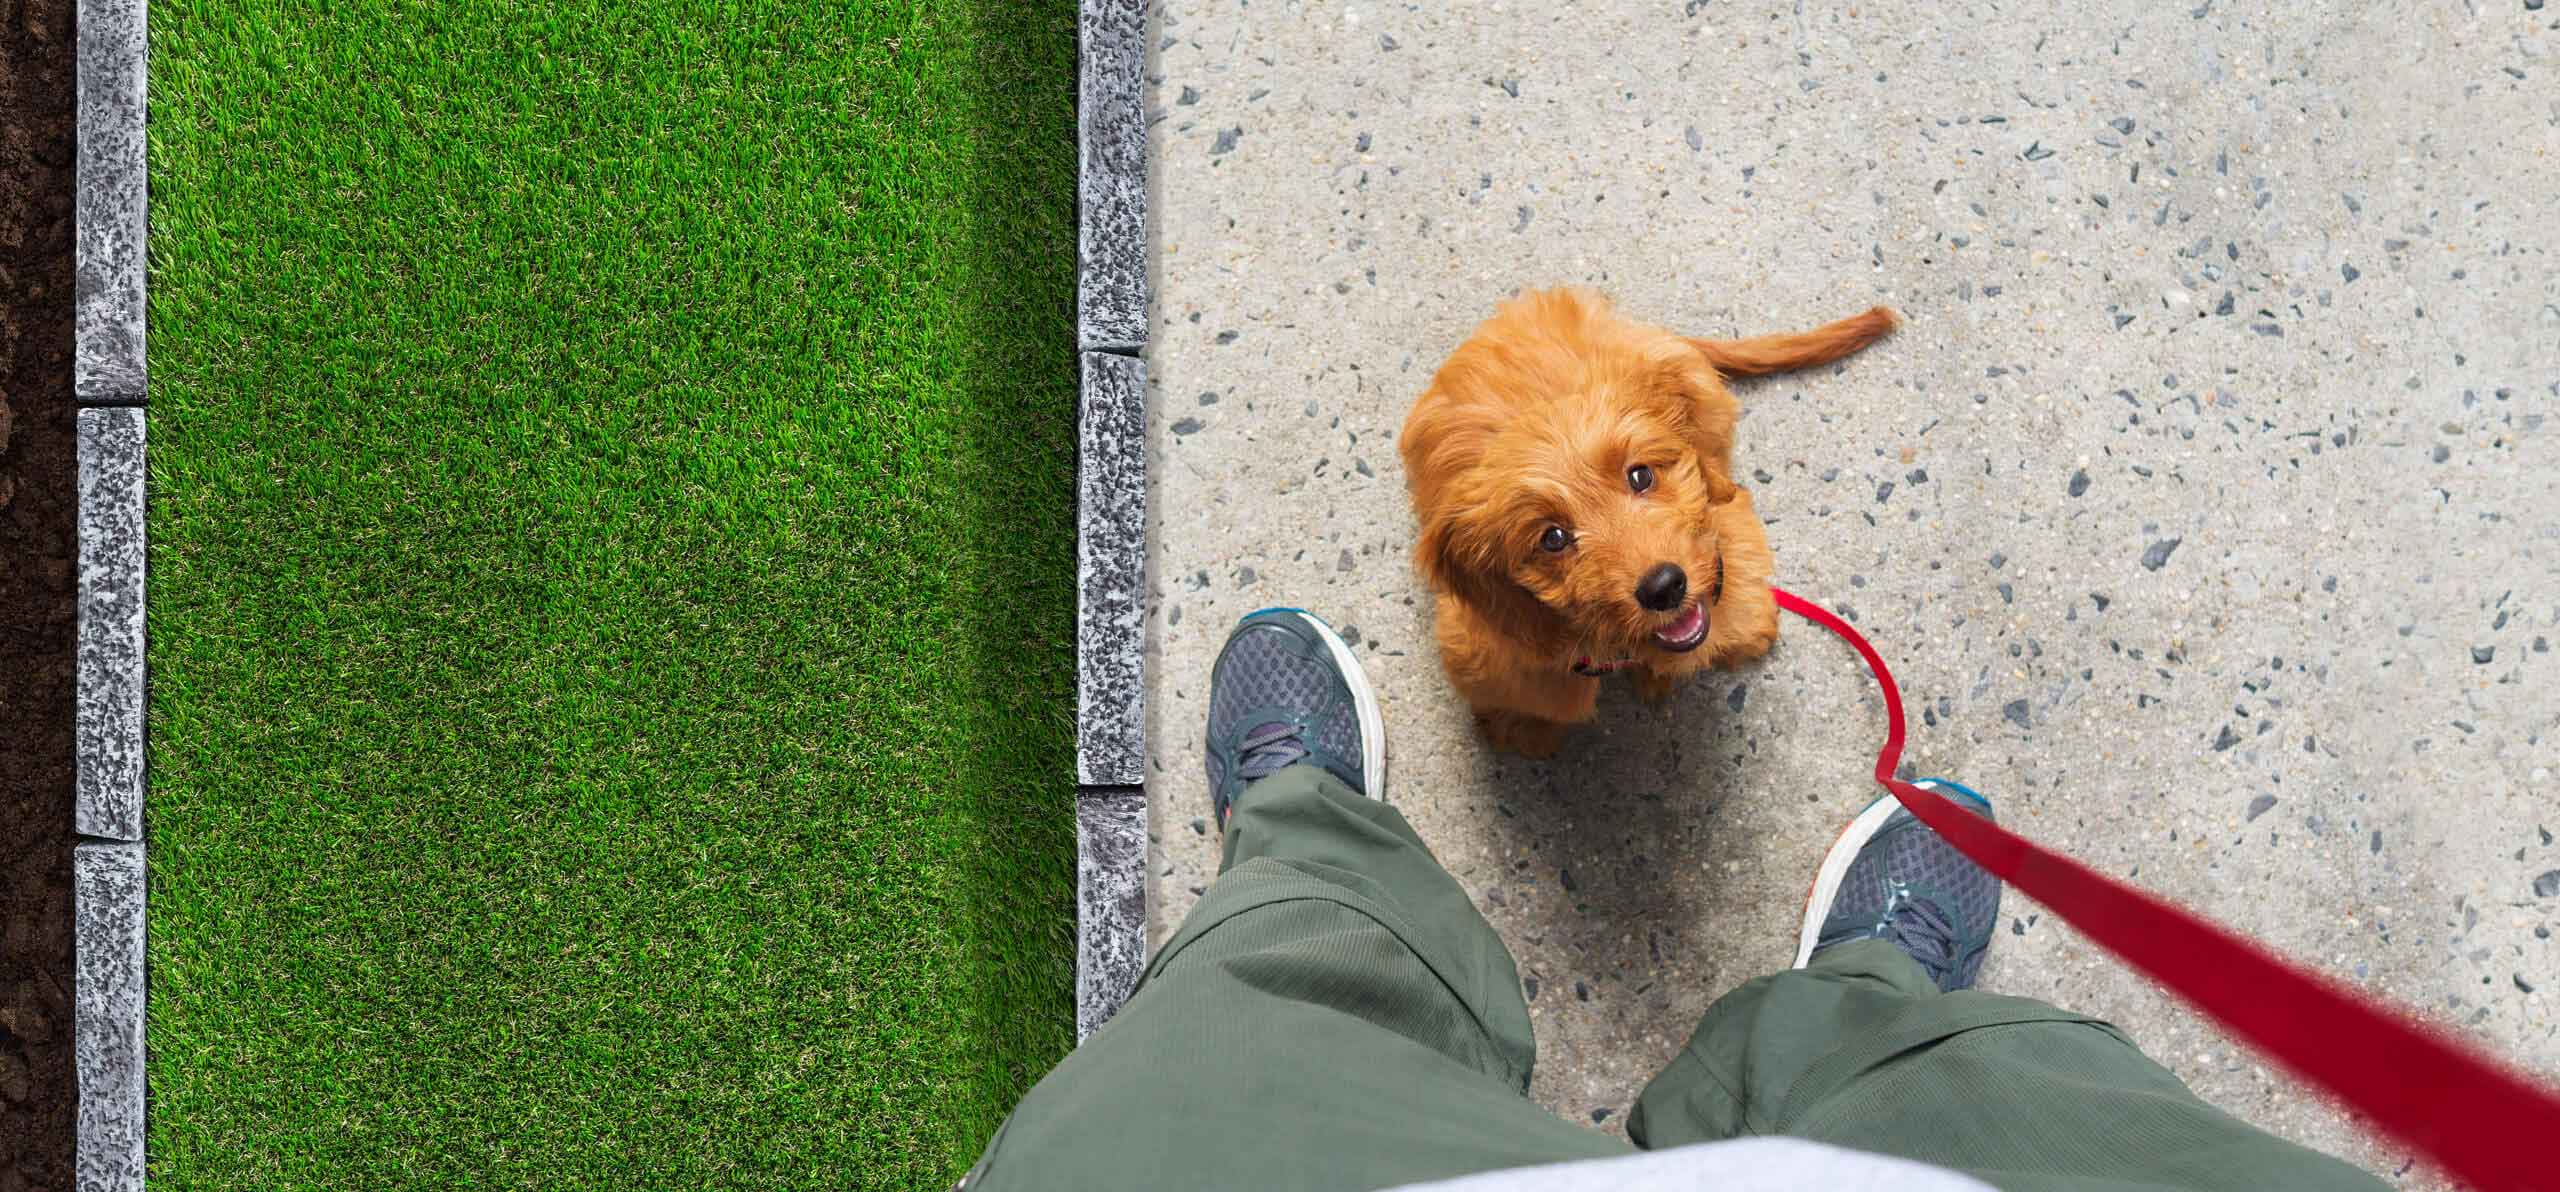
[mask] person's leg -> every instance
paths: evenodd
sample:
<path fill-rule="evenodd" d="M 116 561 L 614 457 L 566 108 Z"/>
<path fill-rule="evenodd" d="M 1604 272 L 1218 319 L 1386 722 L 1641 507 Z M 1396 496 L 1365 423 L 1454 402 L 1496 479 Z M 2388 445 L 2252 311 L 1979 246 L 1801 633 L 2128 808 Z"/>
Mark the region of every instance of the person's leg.
<path fill-rule="evenodd" d="M 1399 813 L 1377 797 L 1384 765 L 1375 710 L 1349 651 L 1308 615 L 1281 611 L 1246 618 L 1212 675 L 1209 779 L 1226 841 L 1221 876 L 1152 963 L 1126 1007 L 1026 1095 L 966 1182 L 969 1189 L 1196 1188 L 1365 1189 L 1502 1167 L 1625 1152 L 1623 1144 L 1554 1117 L 1524 1097 L 1534 1049 L 1515 968 L 1501 941 Z"/>
<path fill-rule="evenodd" d="M 1898 808 L 1879 804 L 1852 826 L 1818 878 L 1798 968 L 1750 981 L 1713 1004 L 1683 1051 L 1644 1090 L 1628 1124 L 1639 1146 L 1660 1147 L 1750 1135 L 1788 1135 L 1936 1163 L 2009 1190 L 2082 1189 L 2355 1189 L 2387 1186 L 2348 1164 L 2276 1138 L 2204 1103 L 2112 1025 L 2029 1000 L 1968 989 L 1996 925 L 1999 884 Z M 1946 783 L 1937 789 L 1962 804 L 1971 792 Z"/>

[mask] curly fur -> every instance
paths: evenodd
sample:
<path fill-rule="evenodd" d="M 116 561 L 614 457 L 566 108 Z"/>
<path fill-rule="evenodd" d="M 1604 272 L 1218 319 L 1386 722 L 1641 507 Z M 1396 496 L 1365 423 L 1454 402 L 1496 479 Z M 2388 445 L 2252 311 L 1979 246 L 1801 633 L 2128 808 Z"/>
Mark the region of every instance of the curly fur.
<path fill-rule="evenodd" d="M 1806 367 L 1842 358 L 1892 331 L 1897 317 L 1883 307 L 1805 333 L 1726 341 L 1686 337 L 1626 318 L 1588 290 L 1557 289 L 1526 293 L 1506 304 L 1449 357 L 1408 415 L 1399 442 L 1418 523 L 1415 564 L 1438 595 L 1435 627 L 1445 668 L 1496 748 L 1542 757 L 1558 748 L 1567 726 L 1592 718 L 1599 683 L 1572 670 L 1576 658 L 1631 659 L 1643 694 L 1658 699 L 1689 673 L 1757 658 L 1773 645 L 1778 631 L 1767 540 L 1748 493 L 1730 479 L 1738 404 L 1722 378 Z M 1648 611 L 1634 596 L 1640 578 L 1667 562 L 1688 576 L 1691 602 L 1708 601 L 1706 640 L 1686 653 L 1665 648 L 1655 634 L 1686 613 Z M 1571 544 L 1555 553 L 1540 548 L 1550 526 L 1563 527 Z M 1651 470 L 1652 489 L 1634 492 L 1628 471 L 1639 464 Z"/>

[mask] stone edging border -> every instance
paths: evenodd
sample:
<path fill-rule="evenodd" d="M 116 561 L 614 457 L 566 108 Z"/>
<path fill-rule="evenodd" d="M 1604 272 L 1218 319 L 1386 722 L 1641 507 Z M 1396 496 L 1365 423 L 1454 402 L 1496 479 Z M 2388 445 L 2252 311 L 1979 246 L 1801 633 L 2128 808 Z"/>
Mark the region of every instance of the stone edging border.
<path fill-rule="evenodd" d="M 79 0 L 76 13 L 76 86 L 74 362 L 78 509 L 73 820 L 75 1187 L 81 1192 L 139 1192 L 145 1181 L 145 911 L 147 875 L 143 827 L 145 789 L 145 467 L 147 372 L 145 367 L 147 0 Z"/>
<path fill-rule="evenodd" d="M 1147 0 L 1079 0 L 1077 142 L 1079 163 L 1077 344 L 1079 364 L 1077 714 L 1077 1035 L 1081 1041 L 1111 1017 L 1133 990 L 1145 961 L 1147 830 L 1145 779 L 1144 599 L 1146 567 L 1145 351 L 1149 304 L 1145 92 Z"/>

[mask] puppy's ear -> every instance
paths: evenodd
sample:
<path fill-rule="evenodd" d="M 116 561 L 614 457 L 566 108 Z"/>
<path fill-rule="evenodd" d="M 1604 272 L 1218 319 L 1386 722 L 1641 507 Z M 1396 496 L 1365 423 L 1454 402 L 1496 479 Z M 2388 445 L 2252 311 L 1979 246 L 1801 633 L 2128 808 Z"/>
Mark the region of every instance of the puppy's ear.
<path fill-rule="evenodd" d="M 1563 626 L 1561 617 L 1503 572 L 1498 553 L 1484 550 L 1484 544 L 1470 533 L 1461 516 L 1441 515 L 1426 522 L 1414 551 L 1415 565 L 1431 589 L 1454 597 L 1503 635 L 1530 643 L 1542 643 L 1558 636 Z"/>
<path fill-rule="evenodd" d="M 1732 501 L 1740 491 L 1730 478 L 1710 462 L 1701 459 L 1699 467 L 1708 490 L 1710 505 L 1721 505 Z"/>
<path fill-rule="evenodd" d="M 1715 504 L 1730 499 L 1733 485 L 1723 473 L 1729 466 L 1739 405 L 1703 356 L 1688 341 L 1664 334 L 1645 344 L 1638 356 L 1642 379 L 1638 391 L 1646 406 L 1692 445 L 1702 472 L 1707 473 Z"/>

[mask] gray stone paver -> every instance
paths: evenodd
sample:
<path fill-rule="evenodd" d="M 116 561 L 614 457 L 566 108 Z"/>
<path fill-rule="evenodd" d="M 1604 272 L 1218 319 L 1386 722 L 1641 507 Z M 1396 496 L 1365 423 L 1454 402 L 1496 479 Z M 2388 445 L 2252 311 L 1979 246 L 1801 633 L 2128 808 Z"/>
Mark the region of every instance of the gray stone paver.
<path fill-rule="evenodd" d="M 143 827 L 145 699 L 144 604 L 147 545 L 144 518 L 145 411 L 136 407 L 105 407 L 79 410 L 77 428 L 79 512 L 77 650 L 75 674 L 75 830 L 85 836 L 138 841 Z"/>
<path fill-rule="evenodd" d="M 1147 227 L 1147 133 L 1145 121 L 1146 0 L 1082 0 L 1079 16 L 1079 347 L 1085 351 L 1135 352 L 1145 344 L 1149 293 Z"/>
<path fill-rule="evenodd" d="M 91 842 L 74 848 L 75 1064 L 78 1093 L 75 1159 L 78 1192 L 132 1192 L 144 1186 L 145 871 L 142 846 L 137 842 Z"/>
<path fill-rule="evenodd" d="M 1146 565 L 1147 480 L 1144 451 L 1145 365 L 1140 358 L 1089 352 L 1083 356 L 1078 489 L 1079 515 L 1078 780 L 1081 785 L 1138 785 L 1144 781 L 1143 587 Z"/>
<path fill-rule="evenodd" d="M 1097 788 L 1082 792 L 1078 800 L 1078 962 L 1077 1023 L 1079 1040 L 1101 1026 L 1126 1000 L 1143 968 L 1146 951 L 1146 903 L 1147 809 L 1145 792 L 1132 788 Z"/>
<path fill-rule="evenodd" d="M 145 396 L 145 252 L 147 169 L 145 140 L 147 0 L 80 0 L 77 15 L 76 247 L 75 394 L 82 401 L 138 402 Z"/>

